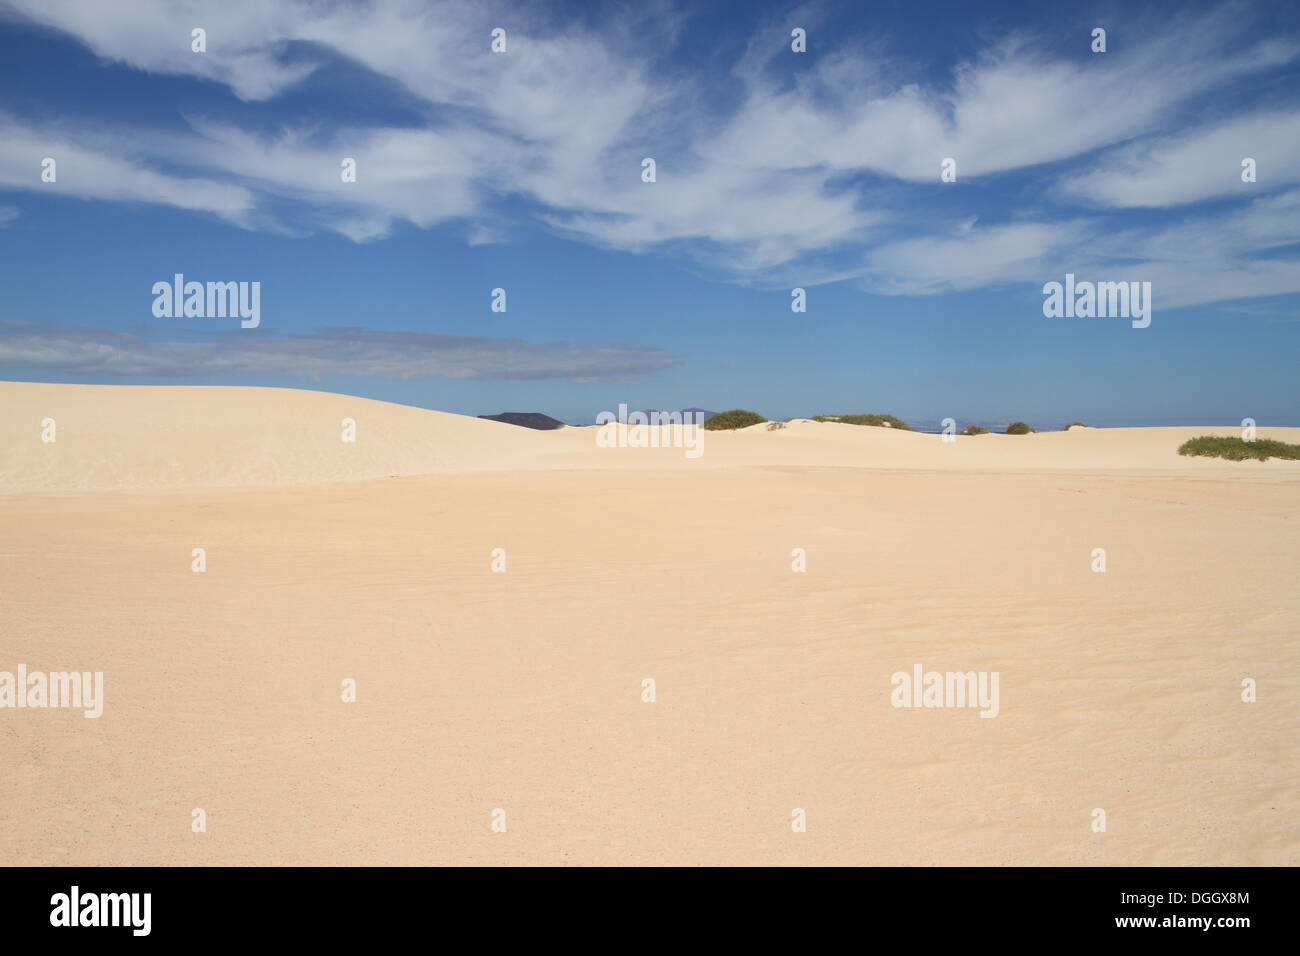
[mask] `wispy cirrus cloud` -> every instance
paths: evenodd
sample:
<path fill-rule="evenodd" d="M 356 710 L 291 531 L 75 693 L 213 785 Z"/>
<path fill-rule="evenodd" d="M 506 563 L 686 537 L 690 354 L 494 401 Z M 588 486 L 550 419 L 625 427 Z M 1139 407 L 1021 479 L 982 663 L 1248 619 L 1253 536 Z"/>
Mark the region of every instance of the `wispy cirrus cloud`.
<path fill-rule="evenodd" d="M 901 65 L 856 51 L 824 55 L 791 89 L 751 65 L 748 96 L 742 108 L 702 150 L 718 160 L 742 155 L 758 167 L 774 169 L 829 167 L 843 171 L 864 171 L 916 182 L 936 182 L 941 158 L 955 157 L 961 176 L 984 176 L 1074 158 L 1164 127 L 1191 99 L 1244 77 L 1295 61 L 1300 55 L 1300 41 L 1275 39 L 1242 45 L 1242 13 L 1226 7 L 1162 33 L 1150 32 L 1123 57 L 1082 60 L 1047 54 L 1030 36 L 1018 35 L 1001 40 L 974 60 L 954 64 L 948 83 L 921 83 Z M 771 59 L 784 48 L 768 46 Z"/>
<path fill-rule="evenodd" d="M 1300 111 L 1269 111 L 1198 127 L 1185 133 L 1147 138 L 1111 152 L 1092 170 L 1062 179 L 1062 191 L 1104 206 L 1165 208 L 1217 197 L 1256 198 L 1259 180 L 1270 187 L 1285 186 L 1300 182 L 1300 166 L 1293 158 L 1300 135 Z M 1256 183 L 1242 181 L 1242 161 L 1248 157 L 1256 162 Z"/>
<path fill-rule="evenodd" d="M 22 18 L 73 35 L 104 61 L 123 63 L 152 73 L 193 75 L 229 86 L 236 95 L 245 100 L 264 100 L 299 82 L 316 68 L 312 62 L 285 63 L 283 45 L 297 32 L 292 25 L 300 18 L 302 5 L 241 2 L 214 4 L 193 0 L 137 0 L 108 4 L 85 0 L 52 4 L 31 0 L 6 0 L 0 7 L 0 15 Z M 191 30 L 201 26 L 211 37 L 212 55 L 196 56 L 191 49 Z"/>
<path fill-rule="evenodd" d="M 866 274 L 867 288 L 881 294 L 927 294 L 964 291 L 985 286 L 1030 281 L 1056 272 L 1055 263 L 1078 245 L 1092 229 L 1087 222 L 1024 222 L 981 226 L 974 220 L 955 224 L 948 235 L 916 237 L 880 246 L 870 252 Z"/>
<path fill-rule="evenodd" d="M 203 176 L 182 176 L 164 173 L 151 166 L 156 157 L 145 157 L 120 132 L 63 129 L 51 123 L 39 131 L 0 114 L 0 186 L 22 189 L 42 189 L 86 199 L 145 202 L 214 213 L 232 221 L 243 222 L 256 206 L 255 193 L 239 184 Z M 47 157 L 55 160 L 56 182 L 47 184 L 41 181 L 42 162 Z"/>
<path fill-rule="evenodd" d="M 334 232 L 358 241 L 381 241 L 400 222 L 424 229 L 459 222 L 471 244 L 502 238 L 501 204 L 521 197 L 529 216 L 567 238 L 633 253 L 686 253 L 722 279 L 755 283 L 859 280 L 873 291 L 914 296 L 1041 278 L 1045 265 L 1091 259 L 1098 235 L 1136 232 L 1155 243 L 1159 230 L 1121 218 L 1126 209 L 1169 208 L 1226 196 L 1247 204 L 1298 181 L 1288 154 L 1300 128 L 1300 104 L 1254 103 L 1214 123 L 1199 118 L 1198 103 L 1300 59 L 1300 41 L 1293 37 L 1252 38 L 1250 9 L 1233 3 L 1127 34 L 1121 50 L 1093 58 L 1023 33 L 993 39 L 984 50 L 928 75 L 889 54 L 888 38 L 840 46 L 823 26 L 818 56 L 790 75 L 788 22 L 766 24 L 722 75 L 664 66 L 689 13 L 666 6 L 604 14 L 601 24 L 557 23 L 540 9 L 460 2 L 280 3 L 229 0 L 219 7 L 196 3 L 5 0 L 8 15 L 67 32 L 103 58 L 154 73 L 197 77 L 226 86 L 244 101 L 273 101 L 341 56 L 410 92 L 428 113 L 424 125 L 402 128 L 286 119 L 268 134 L 194 114 L 182 131 L 103 130 L 76 134 L 53 118 L 35 123 L 0 119 L 11 146 L 0 160 L 0 185 L 36 190 L 38 154 L 59 153 L 61 190 L 87 198 L 149 201 L 210 212 L 245 227 Z M 1263 267 L 1242 261 L 1252 250 L 1226 247 L 1183 264 L 1159 258 L 1162 270 L 1207 301 L 1251 293 L 1243 278 Z M 942 158 L 954 157 L 962 187 L 1021 178 L 1000 223 L 963 207 L 965 192 L 951 191 L 952 207 L 918 225 L 911 211 L 918 196 L 932 199 Z M 1238 164 L 1248 154 L 1260 162 L 1261 181 L 1243 193 Z M 1151 260 L 1112 245 L 1116 268 L 1141 268 Z M 508 26 L 508 54 L 488 53 L 490 29 Z M 189 30 L 201 24 L 208 32 L 208 53 L 190 53 Z M 1289 265 L 1283 258 L 1260 288 L 1287 287 Z M 341 156 L 358 160 L 357 182 L 339 183 Z M 1195 217 L 1211 236 L 1233 209 Z M 658 182 L 639 179 L 644 156 L 657 159 Z M 1062 208 L 1050 222 L 1034 211 L 1044 204 Z M 705 95 L 718 83 L 732 94 L 716 101 Z"/>
<path fill-rule="evenodd" d="M 1300 292 L 1300 254 L 1293 247 L 1300 242 L 1300 188 L 1255 199 L 1239 210 L 1190 215 L 1178 222 L 1155 226 L 1126 226 L 1094 215 L 1063 221 L 1033 221 L 985 225 L 969 220 L 953 225 L 947 235 L 921 237 L 881 245 L 870 253 L 865 279 L 868 290 L 884 294 L 926 294 L 964 291 L 991 285 L 1041 282 L 1059 278 L 1066 272 L 1117 279 L 1151 281 L 1159 291 L 1162 309 L 1246 297 Z"/>

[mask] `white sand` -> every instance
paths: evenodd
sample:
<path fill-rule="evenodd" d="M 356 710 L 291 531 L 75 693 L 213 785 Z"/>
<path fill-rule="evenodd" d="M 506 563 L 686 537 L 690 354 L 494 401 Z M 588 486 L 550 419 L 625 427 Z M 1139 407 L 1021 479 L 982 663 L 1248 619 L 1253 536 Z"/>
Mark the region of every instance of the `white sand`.
<path fill-rule="evenodd" d="M 0 710 L 0 861 L 23 864 L 400 863 L 790 863 L 1291 864 L 1300 863 L 1300 591 L 1300 463 L 1182 459 L 1175 448 L 1192 434 L 1238 434 L 1233 428 L 1098 429 L 957 439 L 813 421 L 706 436 L 698 461 L 675 449 L 596 448 L 594 427 L 547 432 L 336 395 L 272 389 L 92 387 L 0 383 L 0 670 L 103 670 L 106 702 L 98 721 L 67 710 Z M 1000 713 L 890 707 L 890 675 L 919 662 L 927 669 L 1000 672 Z M 1300 442 L 1300 429 L 1259 429 L 1260 437 Z M 342 679 L 358 681 L 358 703 L 339 702 Z M 341 418 L 357 420 L 356 444 L 339 441 Z M 791 549 L 806 549 L 808 573 L 791 573 Z M 1258 681 L 1258 703 L 1240 701 L 1244 677 Z M 207 811 L 208 833 L 189 831 L 194 807 Z M 207 573 L 191 572 L 192 548 L 207 549 Z M 1106 809 L 1107 833 L 1090 832 L 1093 808 Z M 1107 573 L 1089 570 L 1095 547 L 1107 549 Z M 507 573 L 490 572 L 495 547 L 507 549 Z M 57 443 L 40 442 L 45 417 L 57 420 Z M 507 810 L 508 833 L 491 832 L 495 807 Z M 790 831 L 794 807 L 807 811 L 807 833 Z M 657 680 L 657 702 L 640 701 L 645 677 Z"/>

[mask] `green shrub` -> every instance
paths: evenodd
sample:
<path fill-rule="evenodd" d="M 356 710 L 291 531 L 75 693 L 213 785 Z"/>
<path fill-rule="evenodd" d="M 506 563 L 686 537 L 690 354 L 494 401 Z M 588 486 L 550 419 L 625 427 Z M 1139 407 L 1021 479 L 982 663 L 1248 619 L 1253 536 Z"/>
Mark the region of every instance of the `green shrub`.
<path fill-rule="evenodd" d="M 1012 435 L 1020 435 L 1034 433 L 1035 429 L 1023 422 L 1014 422 L 1007 427 L 1005 434 Z"/>
<path fill-rule="evenodd" d="M 848 414 L 844 415 L 815 415 L 812 420 L 820 422 L 836 422 L 855 425 L 878 426 L 886 426 L 903 430 L 913 430 L 904 422 L 895 416 L 887 414 Z"/>
<path fill-rule="evenodd" d="M 1238 437 L 1201 436 L 1184 442 L 1178 449 L 1179 455 L 1217 457 L 1237 461 L 1248 459 L 1266 460 L 1270 457 L 1293 460 L 1300 460 L 1300 444 L 1290 444 L 1274 440 L 1258 439 L 1250 443 Z"/>
<path fill-rule="evenodd" d="M 766 431 L 772 431 L 786 428 L 786 423 L 779 421 L 768 422 Z"/>
<path fill-rule="evenodd" d="M 707 430 L 733 430 L 743 428 L 769 420 L 751 411 L 739 409 L 734 409 L 710 417 L 702 425 Z"/>
<path fill-rule="evenodd" d="M 1087 427 L 1084 423 L 1075 421 L 1065 426 L 1063 430 L 1067 430 L 1071 428 L 1076 426 Z"/>
<path fill-rule="evenodd" d="M 965 427 L 961 433 L 963 435 L 973 435 L 990 434 L 990 429 L 978 425 L 970 424 Z"/>

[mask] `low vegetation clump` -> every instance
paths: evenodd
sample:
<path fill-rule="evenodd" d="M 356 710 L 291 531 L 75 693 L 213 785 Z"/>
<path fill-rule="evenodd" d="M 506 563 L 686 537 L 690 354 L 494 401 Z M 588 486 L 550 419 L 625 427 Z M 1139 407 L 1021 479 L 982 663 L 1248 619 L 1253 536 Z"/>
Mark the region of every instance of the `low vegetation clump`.
<path fill-rule="evenodd" d="M 1069 429 L 1077 426 L 1080 427 L 1089 427 L 1084 423 L 1076 421 L 1069 424 L 1065 426 L 1063 430 L 1069 430 Z"/>
<path fill-rule="evenodd" d="M 1005 434 L 1012 435 L 1020 435 L 1034 433 L 1035 429 L 1023 422 L 1013 422 L 1007 428 Z"/>
<path fill-rule="evenodd" d="M 965 427 L 961 433 L 963 435 L 971 436 L 975 435 L 988 434 L 990 433 L 990 429 L 978 425 L 970 424 Z"/>
<path fill-rule="evenodd" d="M 736 409 L 720 413 L 709 418 L 702 425 L 707 430 L 734 430 L 769 421 L 751 410 Z"/>
<path fill-rule="evenodd" d="M 786 428 L 786 423 L 779 421 L 768 422 L 767 431 L 772 431 Z"/>
<path fill-rule="evenodd" d="M 905 422 L 895 416 L 887 414 L 847 414 L 845 415 L 818 415 L 813 417 L 812 421 L 825 422 L 836 422 L 855 425 L 880 426 L 904 430 L 912 430 Z"/>
<path fill-rule="evenodd" d="M 1300 460 L 1300 444 L 1291 444 L 1274 440 L 1259 439 L 1248 442 L 1238 437 L 1226 437 L 1200 436 L 1184 442 L 1178 449 L 1179 455 L 1215 457 L 1236 461 L 1249 459 L 1266 460 L 1271 457 L 1293 460 Z"/>

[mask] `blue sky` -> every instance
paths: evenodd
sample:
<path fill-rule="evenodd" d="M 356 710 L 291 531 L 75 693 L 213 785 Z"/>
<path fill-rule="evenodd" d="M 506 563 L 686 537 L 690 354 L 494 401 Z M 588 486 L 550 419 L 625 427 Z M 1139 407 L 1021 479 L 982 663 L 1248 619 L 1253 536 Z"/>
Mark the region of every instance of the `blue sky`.
<path fill-rule="evenodd" d="M 833 412 L 890 412 L 912 421 L 1144 424 L 1300 424 L 1300 16 L 1294 3 L 1185 6 L 876 3 L 808 4 L 543 4 L 66 2 L 0 1 L 0 378 L 85 383 L 277 385 L 325 389 L 470 414 L 539 410 L 576 423 L 618 407 L 748 407 L 773 417 Z M 1083 280 L 1152 282 L 1152 325 L 1136 330 L 1123 318 L 1044 318 L 1042 286 L 1070 272 Z M 151 287 L 181 272 L 187 280 L 261 282 L 261 326 L 220 318 L 155 318 Z M 791 288 L 807 290 L 807 313 L 791 312 Z M 342 158 L 357 159 L 357 182 L 340 181 Z M 940 162 L 955 159 L 957 182 L 940 182 Z M 1241 182 L 1242 158 L 1256 160 L 1257 182 Z M 793 28 L 807 31 L 807 53 L 791 51 Z M 1106 53 L 1091 52 L 1093 28 L 1106 29 Z M 641 181 L 642 158 L 656 159 L 656 182 Z M 190 49 L 193 28 L 206 30 L 206 53 Z M 41 181 L 43 158 L 56 159 L 56 182 Z M 496 287 L 506 289 L 507 312 L 489 309 Z M 495 27 L 506 30 L 506 52 L 489 49 Z"/>

